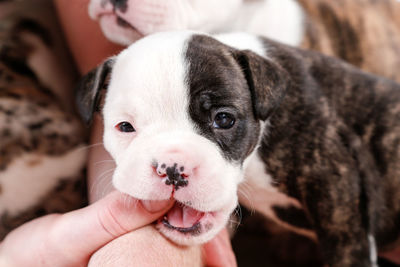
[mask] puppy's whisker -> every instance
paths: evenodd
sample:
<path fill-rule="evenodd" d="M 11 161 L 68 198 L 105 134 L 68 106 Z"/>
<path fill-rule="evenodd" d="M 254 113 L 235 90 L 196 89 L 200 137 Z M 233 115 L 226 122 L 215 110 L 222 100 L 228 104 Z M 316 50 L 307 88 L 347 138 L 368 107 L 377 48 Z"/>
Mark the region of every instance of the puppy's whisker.
<path fill-rule="evenodd" d="M 250 207 L 247 207 L 251 210 L 250 211 L 252 215 L 255 211 L 255 207 L 253 199 L 250 197 L 252 194 L 254 189 L 253 188 L 249 182 L 245 180 L 241 185 L 241 186 L 238 190 L 245 199 L 247 199 L 248 203 L 249 203 Z"/>
<path fill-rule="evenodd" d="M 105 185 L 103 190 L 101 194 L 102 198 L 103 197 L 109 193 L 111 190 L 112 192 L 113 186 L 112 181 L 111 179 L 107 179 L 107 181 L 106 185 Z"/>
<path fill-rule="evenodd" d="M 89 145 L 87 145 L 80 147 L 78 151 L 86 150 L 90 150 L 88 149 L 99 146 L 103 146 L 104 144 L 102 141 L 101 143 L 97 143 Z"/>
<path fill-rule="evenodd" d="M 238 222 L 237 222 L 238 224 L 237 226 L 238 228 L 242 220 L 242 212 L 240 204 L 239 204 L 236 209 L 235 212 L 237 216 Z"/>
<path fill-rule="evenodd" d="M 112 186 L 112 182 L 111 177 L 115 169 L 116 168 L 112 168 L 110 169 L 105 171 L 100 175 L 96 177 L 94 182 L 91 186 L 91 187 L 89 191 L 90 194 L 97 193 L 93 190 L 102 190 L 100 196 L 104 196 L 106 192 L 110 191 L 109 190 Z M 96 192 L 101 192 L 99 191 L 98 191 Z"/>
<path fill-rule="evenodd" d="M 139 201 L 139 200 L 134 198 L 127 194 L 123 194 L 123 198 L 124 200 L 123 202 L 125 207 L 132 208 L 130 207 L 136 208 L 137 204 Z"/>
<path fill-rule="evenodd" d="M 280 182 L 276 180 L 271 180 L 271 184 L 275 186 L 279 186 L 280 184 Z"/>
<path fill-rule="evenodd" d="M 106 163 L 114 162 L 114 160 L 110 159 L 108 160 L 104 160 L 96 162 L 93 164 L 94 166 Z"/>
<path fill-rule="evenodd" d="M 247 188 L 240 188 L 238 191 L 243 198 L 247 199 L 247 203 L 248 202 L 250 206 L 249 208 L 253 211 L 254 209 L 254 205 L 253 201 L 250 196 L 251 194 L 251 189 Z"/>
<path fill-rule="evenodd" d="M 240 220 L 230 219 L 228 220 L 229 224 L 229 227 L 233 229 L 233 228 L 238 229 L 240 225 Z"/>

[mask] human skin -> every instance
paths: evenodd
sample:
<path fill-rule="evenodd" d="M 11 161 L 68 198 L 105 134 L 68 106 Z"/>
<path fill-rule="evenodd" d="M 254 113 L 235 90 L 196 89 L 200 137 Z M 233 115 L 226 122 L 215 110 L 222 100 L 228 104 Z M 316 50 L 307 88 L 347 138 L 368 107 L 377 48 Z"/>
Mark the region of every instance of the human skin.
<path fill-rule="evenodd" d="M 0 244 L 0 267 L 18 267 L 26 266 L 37 267 L 58 266 L 62 267 L 71 266 L 78 267 L 87 265 L 91 255 L 106 244 L 118 237 L 131 232 L 141 231 L 141 227 L 147 225 L 164 213 L 173 205 L 172 201 L 165 201 L 145 205 L 129 196 L 116 191 L 114 191 L 95 203 L 84 208 L 63 214 L 52 214 L 31 221 L 17 228 L 7 235 L 5 239 Z"/>
<path fill-rule="evenodd" d="M 207 266 L 236 266 L 235 257 L 231 248 L 229 237 L 225 229 L 211 241 L 203 246 L 182 247 L 177 245 L 164 238 L 151 224 L 117 238 L 94 253 L 89 262 L 89 266 L 199 266 L 203 264 Z M 69 46 L 77 66 L 82 75 L 95 67 L 108 57 L 117 54 L 123 47 L 111 43 L 105 39 L 97 23 L 92 21 L 87 14 L 87 7 L 89 0 L 55 0 L 56 9 Z M 111 181 L 112 171 L 115 166 L 111 157 L 105 150 L 102 144 L 103 126 L 101 116 L 97 113 L 94 117 L 91 127 L 91 133 L 89 154 L 88 171 L 89 198 L 91 203 L 99 200 L 112 190 Z"/>

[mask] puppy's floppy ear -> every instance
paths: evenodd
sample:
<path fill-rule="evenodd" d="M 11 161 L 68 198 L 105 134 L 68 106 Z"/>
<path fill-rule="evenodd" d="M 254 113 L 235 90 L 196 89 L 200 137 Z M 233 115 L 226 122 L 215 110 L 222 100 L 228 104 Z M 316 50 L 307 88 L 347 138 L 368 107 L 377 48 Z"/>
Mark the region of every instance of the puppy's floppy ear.
<path fill-rule="evenodd" d="M 278 64 L 269 59 L 262 57 L 251 51 L 247 50 L 237 51 L 234 53 L 234 57 L 241 67 L 248 84 L 251 93 L 254 113 L 257 119 L 266 120 L 279 105 L 285 94 L 286 90 L 290 84 L 289 74 Z"/>
<path fill-rule="evenodd" d="M 108 85 L 109 77 L 113 66 L 115 61 L 115 57 L 113 57 L 108 59 L 95 69 L 91 71 L 86 75 L 82 79 L 78 85 L 76 95 L 76 101 L 79 113 L 83 119 L 86 123 L 90 123 L 92 119 L 94 112 L 99 111 L 99 106 L 102 96 L 103 91 Z"/>

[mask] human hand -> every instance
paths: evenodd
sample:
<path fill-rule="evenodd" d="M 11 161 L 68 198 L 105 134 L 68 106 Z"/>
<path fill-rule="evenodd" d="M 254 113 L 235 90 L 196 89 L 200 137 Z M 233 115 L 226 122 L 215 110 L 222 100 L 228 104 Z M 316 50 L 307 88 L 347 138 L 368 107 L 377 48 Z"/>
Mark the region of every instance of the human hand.
<path fill-rule="evenodd" d="M 92 254 L 107 243 L 120 236 L 149 224 L 164 214 L 172 205 L 172 201 L 148 202 L 142 203 L 118 192 L 114 191 L 104 198 L 85 208 L 60 215 L 55 213 L 29 222 L 11 232 L 0 245 L 0 267 L 27 266 L 86 266 Z M 225 229 L 215 238 L 203 246 L 203 257 L 206 266 L 236 266 L 235 258 L 231 248 L 229 237 Z"/>
<path fill-rule="evenodd" d="M 102 199 L 87 207 L 61 215 L 57 214 L 48 215 L 37 219 L 25 224 L 11 232 L 0 245 L 0 267 L 29 266 L 87 266 L 90 256 L 98 249 L 117 237 L 151 223 L 167 211 L 172 206 L 172 201 L 148 202 L 139 202 L 128 196 L 115 191 Z"/>
<path fill-rule="evenodd" d="M 203 261 L 206 267 L 232 267 L 237 266 L 236 259 L 232 249 L 228 231 L 224 228 L 216 237 L 207 243 L 203 245 Z"/>

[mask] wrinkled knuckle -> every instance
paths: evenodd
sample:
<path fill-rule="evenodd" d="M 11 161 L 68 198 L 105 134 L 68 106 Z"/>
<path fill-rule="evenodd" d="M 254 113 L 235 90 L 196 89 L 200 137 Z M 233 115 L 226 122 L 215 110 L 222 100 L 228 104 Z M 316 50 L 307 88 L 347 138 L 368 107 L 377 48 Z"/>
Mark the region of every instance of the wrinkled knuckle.
<path fill-rule="evenodd" d="M 121 224 L 121 223 L 118 219 L 118 212 L 119 208 L 118 207 L 119 203 L 114 203 L 111 205 L 107 205 L 105 208 L 98 211 L 97 215 L 99 223 L 106 233 L 107 233 L 112 237 L 114 238 L 119 236 L 129 231 Z"/>

